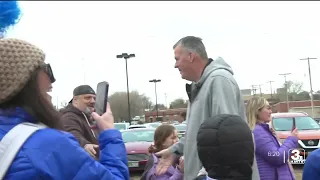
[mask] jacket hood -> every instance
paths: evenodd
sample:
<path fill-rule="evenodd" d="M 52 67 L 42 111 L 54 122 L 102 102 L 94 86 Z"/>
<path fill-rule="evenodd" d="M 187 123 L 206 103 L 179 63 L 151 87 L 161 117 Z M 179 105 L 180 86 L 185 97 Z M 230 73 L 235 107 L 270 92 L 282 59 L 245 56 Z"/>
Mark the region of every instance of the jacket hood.
<path fill-rule="evenodd" d="M 193 100 L 193 99 L 196 95 L 200 89 L 202 85 L 210 75 L 213 72 L 219 70 L 224 70 L 225 73 L 229 73 L 232 75 L 234 74 L 232 68 L 220 57 L 219 56 L 216 60 L 212 60 L 210 57 L 208 63 L 205 67 L 202 74 L 200 79 L 198 82 L 194 82 L 190 84 L 186 84 L 186 91 L 190 101 L 191 103 Z"/>
<path fill-rule="evenodd" d="M 221 114 L 208 119 L 201 126 L 198 132 L 197 139 L 197 146 L 199 158 L 207 172 L 210 178 L 219 179 L 240 177 L 243 178 L 251 179 L 252 173 L 252 166 L 254 159 L 254 147 L 252 133 L 245 121 L 241 119 L 241 117 L 234 115 Z"/>
<path fill-rule="evenodd" d="M 200 84 L 200 87 L 203 83 L 212 72 L 221 69 L 223 69 L 227 71 L 233 75 L 234 75 L 233 71 L 230 65 L 225 62 L 223 58 L 219 57 L 206 66 L 200 79 L 196 84 L 198 87 Z"/>

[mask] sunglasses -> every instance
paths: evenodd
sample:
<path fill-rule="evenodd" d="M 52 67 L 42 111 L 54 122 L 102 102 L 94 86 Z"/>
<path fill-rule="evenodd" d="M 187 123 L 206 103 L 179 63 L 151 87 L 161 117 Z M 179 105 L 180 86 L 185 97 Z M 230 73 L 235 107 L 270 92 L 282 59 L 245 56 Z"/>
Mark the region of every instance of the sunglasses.
<path fill-rule="evenodd" d="M 56 80 L 54 77 L 52 69 L 49 63 L 48 64 L 44 64 L 42 67 L 47 75 L 49 76 L 51 83 L 54 83 Z"/>

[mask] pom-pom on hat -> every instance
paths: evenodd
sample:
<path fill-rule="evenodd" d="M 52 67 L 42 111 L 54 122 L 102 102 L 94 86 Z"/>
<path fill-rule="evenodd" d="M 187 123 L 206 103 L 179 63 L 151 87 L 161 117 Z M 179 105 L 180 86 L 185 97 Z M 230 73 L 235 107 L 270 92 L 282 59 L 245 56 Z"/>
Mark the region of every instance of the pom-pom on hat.
<path fill-rule="evenodd" d="M 9 27 L 10 27 L 16 24 L 18 21 L 20 17 L 21 13 L 21 11 L 17 1 L 0 1 L 0 38 L 2 38 Z"/>
<path fill-rule="evenodd" d="M 37 47 L 25 41 L 17 39 L 10 39 L 5 38 L 0 40 L 0 104 L 5 102 L 19 93 L 30 79 L 33 72 L 38 68 L 44 65 L 45 55 L 43 51 Z"/>

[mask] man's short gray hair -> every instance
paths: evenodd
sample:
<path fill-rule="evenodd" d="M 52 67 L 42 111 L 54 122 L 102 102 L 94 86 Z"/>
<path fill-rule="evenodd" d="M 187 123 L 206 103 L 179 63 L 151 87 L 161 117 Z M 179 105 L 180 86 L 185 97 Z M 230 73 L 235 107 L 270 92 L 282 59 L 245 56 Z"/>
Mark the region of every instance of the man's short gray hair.
<path fill-rule="evenodd" d="M 204 45 L 201 38 L 193 36 L 186 36 L 179 40 L 173 47 L 174 50 L 177 46 L 181 45 L 181 46 L 189 51 L 197 53 L 203 60 L 208 60 L 208 57 L 205 46 Z"/>

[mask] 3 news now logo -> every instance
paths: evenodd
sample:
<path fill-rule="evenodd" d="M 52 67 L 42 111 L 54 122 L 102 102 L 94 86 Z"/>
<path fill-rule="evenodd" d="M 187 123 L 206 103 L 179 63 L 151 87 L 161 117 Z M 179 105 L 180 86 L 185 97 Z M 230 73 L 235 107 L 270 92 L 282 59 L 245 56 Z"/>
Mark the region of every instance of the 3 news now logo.
<path fill-rule="evenodd" d="M 305 156 L 306 153 L 304 149 L 289 149 L 288 156 L 289 154 L 289 160 L 291 164 L 305 164 L 306 159 Z"/>

